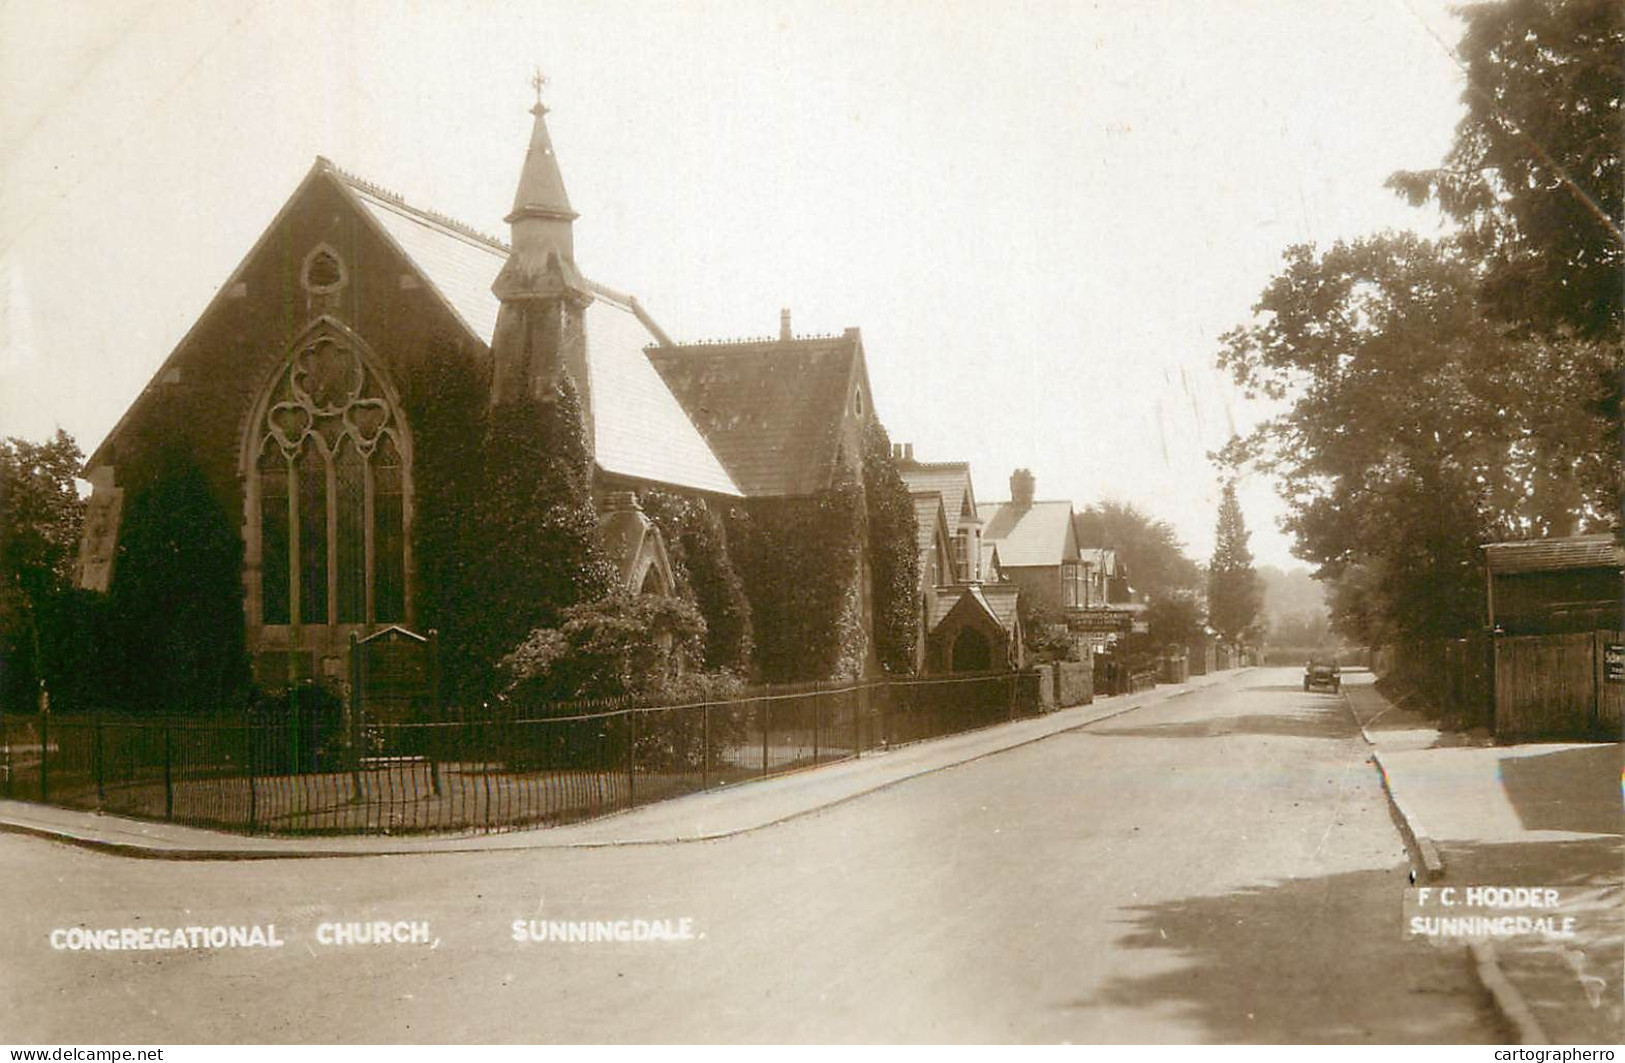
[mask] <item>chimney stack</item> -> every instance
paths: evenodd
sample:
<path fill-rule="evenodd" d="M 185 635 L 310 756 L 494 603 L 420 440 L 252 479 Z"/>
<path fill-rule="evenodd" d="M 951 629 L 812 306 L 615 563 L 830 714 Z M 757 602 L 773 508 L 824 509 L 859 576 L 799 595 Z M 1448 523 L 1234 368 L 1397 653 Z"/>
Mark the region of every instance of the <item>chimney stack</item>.
<path fill-rule="evenodd" d="M 779 337 L 781 342 L 788 342 L 792 339 L 791 322 L 791 312 L 789 308 L 782 308 L 780 316 L 780 335 Z"/>
<path fill-rule="evenodd" d="M 1035 479 L 1033 473 L 1027 469 L 1017 469 L 1011 474 L 1010 481 L 1011 502 L 1016 508 L 1024 510 L 1031 507 L 1034 499 L 1035 487 Z"/>
<path fill-rule="evenodd" d="M 908 462 L 914 462 L 914 451 L 913 444 L 910 442 L 904 444 L 904 460 Z"/>

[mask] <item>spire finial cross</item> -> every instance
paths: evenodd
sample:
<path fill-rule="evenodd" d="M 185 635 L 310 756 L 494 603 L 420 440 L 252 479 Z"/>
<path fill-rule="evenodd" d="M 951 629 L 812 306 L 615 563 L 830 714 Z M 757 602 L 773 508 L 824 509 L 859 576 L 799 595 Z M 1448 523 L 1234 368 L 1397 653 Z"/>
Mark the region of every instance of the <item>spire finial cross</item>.
<path fill-rule="evenodd" d="M 542 98 L 542 92 L 544 87 L 548 84 L 548 80 L 539 67 L 536 67 L 530 80 L 530 84 L 535 91 L 536 97 L 535 105 L 539 108 L 543 107 Z"/>

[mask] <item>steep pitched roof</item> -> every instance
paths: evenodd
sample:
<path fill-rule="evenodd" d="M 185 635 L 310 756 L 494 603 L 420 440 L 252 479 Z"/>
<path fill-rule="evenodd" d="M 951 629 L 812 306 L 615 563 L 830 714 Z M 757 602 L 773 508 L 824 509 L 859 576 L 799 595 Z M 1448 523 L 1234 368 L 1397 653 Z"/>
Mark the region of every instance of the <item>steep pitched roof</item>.
<path fill-rule="evenodd" d="M 666 337 L 633 298 L 587 281 L 594 298 L 585 311 L 588 368 L 593 406 L 594 458 L 604 472 L 736 497 L 741 492 L 643 353 L 643 348 Z M 399 199 L 340 170 L 330 173 L 412 264 L 471 333 L 489 347 L 501 303 L 490 288 L 509 255 L 506 245 L 440 215 L 412 208 Z"/>
<path fill-rule="evenodd" d="M 1625 547 L 1609 533 L 1591 535 L 1497 543 L 1484 546 L 1488 566 L 1492 574 L 1596 568 L 1620 568 L 1625 565 Z"/>
<path fill-rule="evenodd" d="M 944 501 L 941 495 L 933 491 L 911 491 L 911 500 L 914 506 L 917 536 L 917 546 L 922 555 L 933 548 L 939 517 L 944 508 Z"/>
<path fill-rule="evenodd" d="M 1003 561 L 996 543 L 989 542 L 984 539 L 981 543 L 980 550 L 980 565 L 978 571 L 986 578 L 991 579 L 995 572 L 1003 569 Z"/>
<path fill-rule="evenodd" d="M 1070 501 L 1036 501 L 1024 509 L 1007 502 L 978 505 L 978 511 L 983 523 L 983 541 L 997 544 L 1001 566 L 1008 568 L 1060 566 L 1063 561 L 1077 558 L 1076 536 L 1073 527 L 1073 509 Z"/>
<path fill-rule="evenodd" d="M 994 584 L 984 583 L 979 586 L 980 592 L 992 611 L 1006 630 L 1013 630 L 1018 614 L 1019 587 L 1014 584 Z"/>
<path fill-rule="evenodd" d="M 839 444 L 852 390 L 863 373 L 861 340 L 855 328 L 840 336 L 661 346 L 648 351 L 648 357 L 743 492 L 748 495 L 779 496 L 807 495 L 830 487 L 836 469 Z"/>
<path fill-rule="evenodd" d="M 973 608 L 987 615 L 1008 633 L 1013 632 L 1016 619 L 1016 605 L 1017 589 L 1012 585 L 993 585 L 970 584 L 937 589 L 929 621 L 932 632 L 963 602 L 968 602 L 965 608 Z"/>
<path fill-rule="evenodd" d="M 941 493 L 950 536 L 956 535 L 968 502 L 974 515 L 975 510 L 968 462 L 949 462 L 931 463 L 903 461 L 898 463 L 898 472 L 911 492 L 932 491 Z"/>

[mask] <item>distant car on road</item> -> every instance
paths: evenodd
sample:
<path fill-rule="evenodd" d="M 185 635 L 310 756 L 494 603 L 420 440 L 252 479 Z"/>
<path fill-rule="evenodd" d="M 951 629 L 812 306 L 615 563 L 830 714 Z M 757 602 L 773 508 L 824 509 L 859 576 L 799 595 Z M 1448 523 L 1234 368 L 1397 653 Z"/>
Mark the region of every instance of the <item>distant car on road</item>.
<path fill-rule="evenodd" d="M 1340 692 L 1340 667 L 1335 658 L 1329 655 L 1315 655 L 1306 664 L 1303 685 L 1304 692 L 1321 689 L 1336 693 Z"/>

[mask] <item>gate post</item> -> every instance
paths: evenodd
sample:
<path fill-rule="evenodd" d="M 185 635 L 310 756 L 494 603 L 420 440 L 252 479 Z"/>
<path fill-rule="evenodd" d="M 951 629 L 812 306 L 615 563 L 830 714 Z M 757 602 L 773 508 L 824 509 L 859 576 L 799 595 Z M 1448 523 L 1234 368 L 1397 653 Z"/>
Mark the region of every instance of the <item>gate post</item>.
<path fill-rule="evenodd" d="M 163 724 L 163 738 L 165 809 L 164 814 L 166 820 L 172 820 L 173 810 L 172 765 L 170 725 L 167 719 Z"/>
<path fill-rule="evenodd" d="M 40 797 L 41 803 L 48 803 L 49 796 L 48 779 L 49 723 L 49 711 L 41 713 L 39 717 L 40 761 Z"/>
<path fill-rule="evenodd" d="M 101 810 L 105 802 L 104 770 L 103 757 L 103 733 L 102 722 L 98 714 L 93 723 L 93 743 L 92 752 L 93 772 L 97 794 L 97 810 Z"/>
<path fill-rule="evenodd" d="M 346 740 L 351 767 L 352 792 L 350 802 L 354 804 L 364 801 L 364 790 L 360 773 L 361 749 L 359 739 L 360 722 L 362 707 L 362 687 L 365 681 L 363 662 L 357 633 L 352 631 L 349 636 L 349 649 L 351 680 L 350 696 L 348 700 L 345 724 Z"/>

